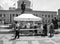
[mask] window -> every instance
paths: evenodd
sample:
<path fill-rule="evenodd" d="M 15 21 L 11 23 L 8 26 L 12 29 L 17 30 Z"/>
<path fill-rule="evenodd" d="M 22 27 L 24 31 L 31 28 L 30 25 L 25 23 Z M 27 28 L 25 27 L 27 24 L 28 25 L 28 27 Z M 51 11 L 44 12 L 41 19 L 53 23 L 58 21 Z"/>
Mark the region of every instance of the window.
<path fill-rule="evenodd" d="M 35 15 L 34 13 L 33 15 Z"/>
<path fill-rule="evenodd" d="M 37 15 L 35 14 L 34 14 L 35 16 Z"/>
<path fill-rule="evenodd" d="M 5 23 L 5 18 L 4 21 Z"/>
<path fill-rule="evenodd" d="M 1 16 L 4 17 L 4 14 Z"/>
<path fill-rule="evenodd" d="M 50 15 L 47 16 L 50 17 Z"/>
<path fill-rule="evenodd" d="M 14 13 L 13 16 L 15 15 Z"/>
<path fill-rule="evenodd" d="M 47 15 L 44 16 L 47 17 Z"/>
<path fill-rule="evenodd" d="M 37 15 L 35 14 L 34 14 L 35 16 Z"/>
<path fill-rule="evenodd" d="M 15 15 L 18 16 L 18 14 Z"/>
<path fill-rule="evenodd" d="M 45 23 L 47 23 L 47 20 L 45 20 Z"/>
<path fill-rule="evenodd" d="M 50 16 L 53 18 L 53 15 Z"/>
<path fill-rule="evenodd" d="M 48 20 L 48 24 L 50 21 L 51 20 Z"/>
<path fill-rule="evenodd" d="M 37 16 L 38 16 L 38 14 L 34 14 Z"/>
<path fill-rule="evenodd" d="M 5 13 L 3 16 L 5 17 Z"/>
<path fill-rule="evenodd" d="M 0 14 L 0 17 L 2 17 L 2 14 Z"/>
<path fill-rule="evenodd" d="M 42 13 L 42 18 L 44 16 Z"/>

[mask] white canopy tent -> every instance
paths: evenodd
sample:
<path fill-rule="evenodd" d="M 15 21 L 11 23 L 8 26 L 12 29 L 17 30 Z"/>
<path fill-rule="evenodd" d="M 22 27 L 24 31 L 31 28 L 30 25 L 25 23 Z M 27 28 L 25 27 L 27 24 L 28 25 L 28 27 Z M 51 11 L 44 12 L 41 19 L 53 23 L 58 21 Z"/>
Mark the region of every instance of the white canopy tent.
<path fill-rule="evenodd" d="M 21 14 L 20 16 L 16 17 L 14 17 L 14 20 L 17 21 L 42 21 L 42 18 L 35 16 L 32 14 Z"/>

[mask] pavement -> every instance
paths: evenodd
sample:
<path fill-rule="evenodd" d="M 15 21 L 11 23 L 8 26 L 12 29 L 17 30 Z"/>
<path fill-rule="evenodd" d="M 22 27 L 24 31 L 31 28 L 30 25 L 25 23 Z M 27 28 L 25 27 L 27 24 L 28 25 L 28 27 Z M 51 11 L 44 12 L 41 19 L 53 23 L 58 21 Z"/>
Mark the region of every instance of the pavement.
<path fill-rule="evenodd" d="M 56 34 L 51 38 L 47 37 L 49 36 L 44 37 L 38 36 L 20 36 L 20 38 L 19 39 L 11 40 L 14 38 L 14 34 L 0 34 L 0 44 L 60 44 L 60 34 Z"/>
<path fill-rule="evenodd" d="M 47 36 L 46 37 L 38 36 L 20 36 L 20 38 L 18 39 L 13 40 L 14 36 L 14 34 L 8 34 L 10 33 L 6 34 L 4 33 L 2 34 L 0 33 L 0 44 L 60 44 L 60 34 L 56 34 L 51 38 Z M 7 29 L 0 29 L 0 32 L 5 32 L 4 31 L 6 32 L 10 30 Z M 58 29 L 58 31 L 59 31 L 59 30 Z"/>

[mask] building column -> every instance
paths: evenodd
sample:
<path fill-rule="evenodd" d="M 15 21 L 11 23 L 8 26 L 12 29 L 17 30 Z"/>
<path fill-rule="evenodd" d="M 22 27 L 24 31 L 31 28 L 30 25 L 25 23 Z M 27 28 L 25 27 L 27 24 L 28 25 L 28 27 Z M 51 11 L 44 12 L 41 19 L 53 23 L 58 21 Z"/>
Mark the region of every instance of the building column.
<path fill-rule="evenodd" d="M 10 24 L 11 22 L 11 13 L 10 15 Z"/>

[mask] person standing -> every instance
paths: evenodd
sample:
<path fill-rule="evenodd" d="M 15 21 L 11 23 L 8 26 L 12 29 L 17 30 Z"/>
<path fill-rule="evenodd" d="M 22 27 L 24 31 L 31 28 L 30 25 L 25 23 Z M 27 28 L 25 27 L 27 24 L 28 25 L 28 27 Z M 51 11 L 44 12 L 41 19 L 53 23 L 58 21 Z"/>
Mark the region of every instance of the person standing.
<path fill-rule="evenodd" d="M 24 0 L 21 5 L 21 8 L 22 12 L 20 13 L 24 13 L 25 12 L 26 4 L 25 5 Z"/>
<path fill-rule="evenodd" d="M 54 18 L 55 20 L 55 26 L 57 30 L 58 28 L 58 21 L 56 17 Z"/>
<path fill-rule="evenodd" d="M 50 36 L 49 37 L 55 36 L 54 35 L 54 26 L 52 22 L 50 25 L 50 32 L 49 30 Z"/>
<path fill-rule="evenodd" d="M 19 39 L 19 30 L 17 28 L 15 31 L 15 35 L 14 39 L 16 39 L 18 37 Z"/>
<path fill-rule="evenodd" d="M 18 37 L 19 39 L 19 31 L 20 33 L 19 28 L 19 23 L 16 23 L 15 35 L 14 39 L 16 39 Z"/>
<path fill-rule="evenodd" d="M 41 24 L 40 31 L 42 35 L 43 32 L 43 24 Z"/>
<path fill-rule="evenodd" d="M 35 34 L 36 36 L 37 34 L 37 29 L 34 30 Z"/>
<path fill-rule="evenodd" d="M 43 30 L 44 36 L 47 36 L 47 25 L 46 23 L 43 27 Z"/>
<path fill-rule="evenodd" d="M 55 16 L 53 20 L 52 18 L 52 22 L 54 25 L 54 29 L 58 29 L 58 21 Z"/>
<path fill-rule="evenodd" d="M 12 26 L 15 32 L 16 28 L 16 22 L 13 22 Z"/>

